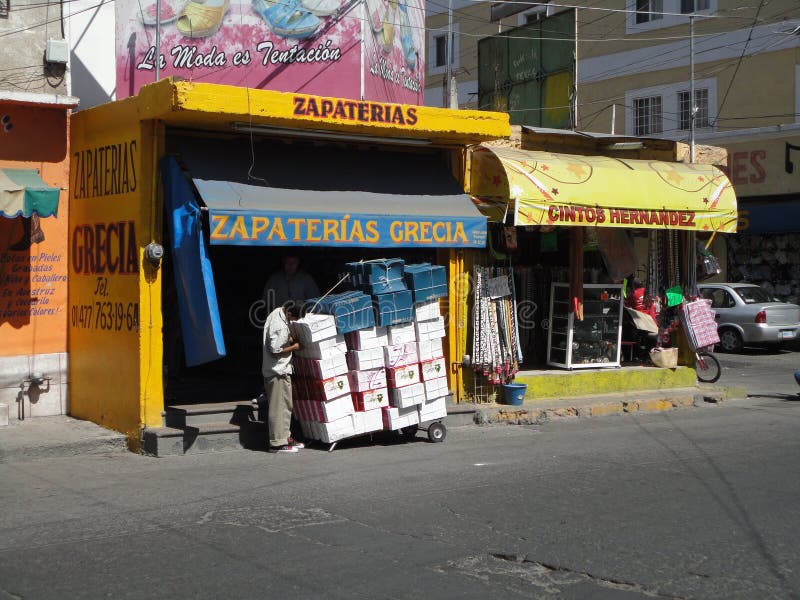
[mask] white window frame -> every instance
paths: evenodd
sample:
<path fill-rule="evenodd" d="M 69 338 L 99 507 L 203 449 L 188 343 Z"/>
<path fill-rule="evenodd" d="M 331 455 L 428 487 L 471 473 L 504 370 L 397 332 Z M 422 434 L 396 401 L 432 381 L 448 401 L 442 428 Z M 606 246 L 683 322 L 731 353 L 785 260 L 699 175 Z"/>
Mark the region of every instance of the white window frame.
<path fill-rule="evenodd" d="M 695 11 L 697 15 L 698 14 L 706 13 L 710 10 L 711 6 L 711 0 L 705 0 L 705 1 L 709 3 L 709 7 L 704 9 L 700 9 Z M 679 1 L 678 6 L 678 12 L 682 12 L 681 1 Z M 694 0 L 695 4 L 695 8 L 696 7 L 698 3 L 702 2 L 703 0 Z M 691 14 L 689 13 L 681 13 L 684 14 Z"/>
<path fill-rule="evenodd" d="M 435 66 L 436 38 L 441 37 L 447 38 L 448 31 L 446 26 L 438 29 L 429 30 L 428 35 L 428 50 L 427 73 L 430 75 L 442 75 L 447 73 L 447 65 Z M 453 71 L 459 67 L 460 61 L 460 38 L 459 34 L 460 28 L 460 23 L 453 23 L 453 46 L 452 51 L 451 64 Z"/>
<path fill-rule="evenodd" d="M 707 96 L 707 121 L 708 125 L 703 126 L 696 123 L 695 128 L 698 130 L 706 130 L 710 128 L 711 119 L 710 116 L 711 101 L 709 89 L 707 88 L 695 85 L 695 96 L 697 96 L 698 92 L 705 91 Z M 681 94 L 684 93 L 688 96 L 690 94 L 690 90 L 688 87 L 678 91 L 678 106 L 677 123 L 679 128 L 681 128 L 682 114 L 682 108 L 680 98 Z M 688 115 L 689 126 L 680 130 L 684 131 L 689 131 L 691 127 L 691 114 Z"/>
<path fill-rule="evenodd" d="M 668 139 L 683 139 L 688 137 L 688 130 L 680 130 L 680 111 L 679 92 L 689 91 L 689 81 L 682 81 L 663 85 L 627 91 L 625 95 L 625 130 L 628 135 L 635 135 L 635 121 L 634 99 L 662 95 L 662 133 L 653 136 Z M 696 128 L 696 133 L 710 133 L 714 131 L 713 123 L 716 121 L 718 108 L 717 103 L 717 80 L 715 77 L 695 80 L 695 89 L 708 89 L 708 116 L 709 126 Z M 800 78 L 800 65 L 798 65 L 798 75 Z"/>
<path fill-rule="evenodd" d="M 663 0 L 663 12 L 671 14 L 662 14 L 662 18 L 640 23 L 636 23 L 636 12 L 637 0 L 626 0 L 626 34 L 635 34 L 680 25 L 684 25 L 688 23 L 689 13 L 680 14 L 681 6 L 681 0 Z M 709 8 L 706 10 L 699 10 L 696 14 L 712 15 L 717 13 L 718 0 L 709 0 Z"/>
<path fill-rule="evenodd" d="M 652 95 L 642 96 L 638 96 L 633 99 L 633 104 L 631 108 L 631 111 L 633 115 L 633 127 L 631 131 L 633 135 L 645 137 L 654 136 L 658 136 L 663 133 L 664 115 L 664 99 L 662 94 L 654 94 Z M 636 115 L 636 102 L 647 100 L 651 102 L 658 98 L 660 104 L 659 127 L 660 131 L 652 131 L 640 133 L 636 131 L 637 120 Z M 649 121 L 653 121 L 652 117 L 647 120 Z"/>
<path fill-rule="evenodd" d="M 543 3 L 537 6 L 517 14 L 517 26 L 523 26 L 527 24 L 527 18 L 531 15 L 540 14 L 544 18 L 550 17 L 554 15 L 571 9 L 571 6 L 556 6 Z"/>

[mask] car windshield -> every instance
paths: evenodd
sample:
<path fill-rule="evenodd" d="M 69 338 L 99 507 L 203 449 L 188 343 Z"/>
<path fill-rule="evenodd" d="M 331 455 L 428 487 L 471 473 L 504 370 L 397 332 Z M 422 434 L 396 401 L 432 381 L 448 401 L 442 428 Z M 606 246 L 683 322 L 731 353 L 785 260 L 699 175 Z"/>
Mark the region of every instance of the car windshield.
<path fill-rule="evenodd" d="M 747 287 L 737 287 L 733 288 L 741 298 L 745 304 L 772 302 L 776 300 L 768 294 L 763 288 L 756 286 L 749 286 Z"/>

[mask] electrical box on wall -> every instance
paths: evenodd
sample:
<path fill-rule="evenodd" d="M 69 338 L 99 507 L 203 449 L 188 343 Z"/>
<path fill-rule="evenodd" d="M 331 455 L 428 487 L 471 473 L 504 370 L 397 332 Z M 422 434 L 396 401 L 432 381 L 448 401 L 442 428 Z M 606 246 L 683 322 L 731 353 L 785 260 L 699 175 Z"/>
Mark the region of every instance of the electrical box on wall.
<path fill-rule="evenodd" d="M 63 39 L 48 39 L 46 44 L 45 59 L 46 63 L 63 64 L 67 64 L 69 55 L 69 49 L 67 41 Z"/>

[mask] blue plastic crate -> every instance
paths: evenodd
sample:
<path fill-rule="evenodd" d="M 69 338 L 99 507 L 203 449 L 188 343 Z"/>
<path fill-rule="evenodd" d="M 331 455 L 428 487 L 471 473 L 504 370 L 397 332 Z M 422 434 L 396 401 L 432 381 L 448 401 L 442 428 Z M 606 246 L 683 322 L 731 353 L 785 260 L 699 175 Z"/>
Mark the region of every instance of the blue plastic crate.
<path fill-rule="evenodd" d="M 447 274 L 444 266 L 434 265 L 427 263 L 421 263 L 419 264 L 407 265 L 404 270 L 404 277 L 409 289 L 412 291 L 414 303 L 425 302 L 448 296 Z"/>
<path fill-rule="evenodd" d="M 332 294 L 321 300 L 317 299 L 312 299 L 308 301 L 312 306 L 316 304 L 314 312 L 322 314 L 328 314 L 334 317 L 338 334 L 344 334 L 370 327 L 375 326 L 375 317 L 372 304 L 372 298 L 360 291 L 352 291 L 339 294 Z"/>
<path fill-rule="evenodd" d="M 386 326 L 409 322 L 413 322 L 413 312 L 412 293 L 408 290 L 401 290 L 403 291 L 392 292 L 384 294 L 377 294 L 373 296 L 373 304 L 375 311 L 377 324 L 380 326 Z"/>
<path fill-rule="evenodd" d="M 347 271 L 350 275 L 350 283 L 354 288 L 359 289 L 369 294 L 378 294 L 406 290 L 406 284 L 403 277 L 404 262 L 401 258 L 375 260 L 346 264 Z"/>

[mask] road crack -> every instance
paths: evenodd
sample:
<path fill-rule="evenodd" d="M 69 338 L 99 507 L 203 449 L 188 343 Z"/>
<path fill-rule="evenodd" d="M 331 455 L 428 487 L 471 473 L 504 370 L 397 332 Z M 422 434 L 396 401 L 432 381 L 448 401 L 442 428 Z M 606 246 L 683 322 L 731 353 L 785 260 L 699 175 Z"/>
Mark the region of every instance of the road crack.
<path fill-rule="evenodd" d="M 561 574 L 569 576 L 577 576 L 600 586 L 625 591 L 630 591 L 656 598 L 669 598 L 675 600 L 686 600 L 678 596 L 664 594 L 647 588 L 642 585 L 612 578 L 600 577 L 588 572 L 575 570 L 530 559 L 525 555 L 497 553 L 493 553 L 489 555 L 496 559 L 522 565 L 526 565 L 545 573 Z"/>

